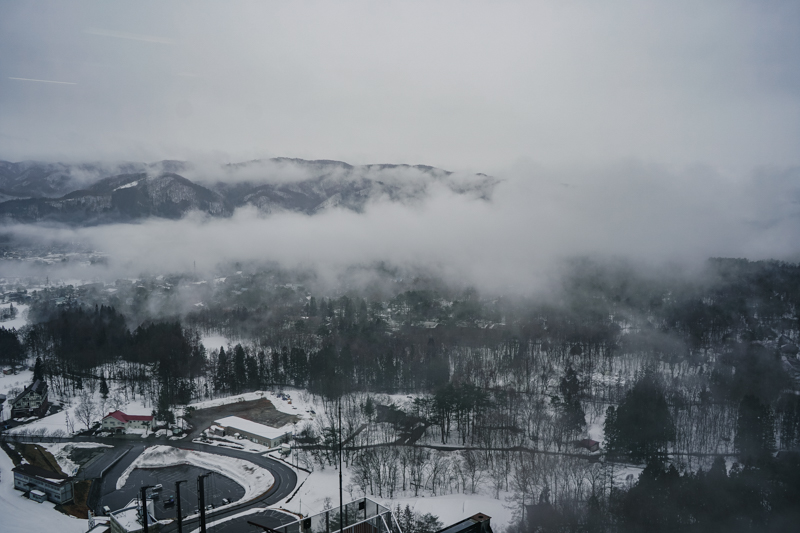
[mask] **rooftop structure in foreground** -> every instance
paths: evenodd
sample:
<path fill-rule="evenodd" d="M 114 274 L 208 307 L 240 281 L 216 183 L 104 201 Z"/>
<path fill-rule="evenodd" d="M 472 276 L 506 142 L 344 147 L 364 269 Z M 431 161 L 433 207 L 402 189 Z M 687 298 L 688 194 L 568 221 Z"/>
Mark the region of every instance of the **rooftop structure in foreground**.
<path fill-rule="evenodd" d="M 130 501 L 123 509 L 113 511 L 110 515 L 110 531 L 113 533 L 136 533 L 144 530 L 141 514 L 141 504 L 138 498 Z M 155 532 L 159 531 L 159 525 L 154 516 L 154 508 L 153 501 L 149 499 L 147 501 L 148 527 L 149 531 Z"/>
<path fill-rule="evenodd" d="M 402 533 L 390 509 L 368 498 L 362 498 L 345 504 L 340 517 L 339 508 L 337 507 L 290 523 L 273 529 L 279 533 L 337 533 L 340 529 L 345 533 Z"/>
<path fill-rule="evenodd" d="M 482 513 L 478 513 L 468 518 L 442 529 L 438 533 L 493 533 L 490 524 L 490 517 Z"/>

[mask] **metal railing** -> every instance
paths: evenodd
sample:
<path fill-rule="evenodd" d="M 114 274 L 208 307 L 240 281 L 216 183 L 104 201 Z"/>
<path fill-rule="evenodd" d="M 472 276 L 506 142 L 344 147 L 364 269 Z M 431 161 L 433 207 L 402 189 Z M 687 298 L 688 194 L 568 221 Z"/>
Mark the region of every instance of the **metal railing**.
<path fill-rule="evenodd" d="M 398 524 L 390 509 L 368 498 L 363 498 L 349 502 L 343 506 L 341 515 L 338 508 L 330 509 L 295 521 L 274 529 L 280 533 L 352 533 L 402 533 Z"/>

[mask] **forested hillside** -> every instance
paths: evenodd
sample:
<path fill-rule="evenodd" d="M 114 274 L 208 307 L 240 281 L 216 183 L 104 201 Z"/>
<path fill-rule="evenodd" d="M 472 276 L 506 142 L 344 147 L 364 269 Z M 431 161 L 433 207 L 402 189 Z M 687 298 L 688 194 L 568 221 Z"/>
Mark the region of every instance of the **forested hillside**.
<path fill-rule="evenodd" d="M 367 289 L 313 293 L 314 279 L 273 269 L 235 267 L 227 276 L 201 281 L 190 276 L 120 281 L 113 287 L 54 288 L 33 292 L 30 314 L 35 324 L 17 333 L 20 351 L 40 359 L 42 371 L 57 396 L 110 381 L 121 385 L 125 395 L 148 397 L 161 415 L 190 401 L 252 390 L 298 388 L 344 406 L 346 459 L 367 491 L 382 495 L 469 492 L 481 487 L 513 492 L 520 530 L 659 531 L 763 530 L 780 531 L 797 518 L 791 504 L 798 497 L 800 433 L 799 339 L 800 265 L 712 258 L 701 273 L 651 276 L 624 264 L 575 261 L 567 265 L 560 291 L 541 297 L 486 297 L 471 289 L 453 288 L 430 278 L 399 279 Z M 319 419 L 301 430 L 308 463 L 333 464 L 337 426 L 334 419 Z M 200 339 L 215 334 L 232 340 L 228 347 L 208 352 Z M 582 438 L 600 441 L 600 452 L 584 450 Z M 705 489 L 710 483 L 723 488 L 711 494 Z M 12 358 L 13 350 L 2 351 L 8 363 Z"/>

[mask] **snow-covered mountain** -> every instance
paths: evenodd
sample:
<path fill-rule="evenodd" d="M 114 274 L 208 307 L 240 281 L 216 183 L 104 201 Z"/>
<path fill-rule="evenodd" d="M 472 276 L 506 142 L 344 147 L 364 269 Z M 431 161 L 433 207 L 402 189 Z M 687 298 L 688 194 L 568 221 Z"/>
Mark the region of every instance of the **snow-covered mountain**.
<path fill-rule="evenodd" d="M 58 198 L 35 198 L 0 202 L 0 217 L 10 221 L 23 222 L 48 221 L 82 225 L 136 220 L 153 216 L 165 218 L 180 218 L 188 212 L 198 210 L 213 216 L 229 216 L 233 210 L 229 203 L 220 195 L 176 174 L 168 173 L 151 176 L 146 173 L 134 173 L 106 178 L 85 189 L 78 190 Z"/>
<path fill-rule="evenodd" d="M 380 201 L 415 203 L 424 200 L 435 186 L 488 201 L 498 180 L 483 174 L 461 175 L 424 165 L 351 165 L 338 161 L 277 158 L 235 164 L 202 166 L 178 161 L 163 161 L 155 163 L 91 164 L 79 165 L 0 162 L 0 217 L 6 221 L 27 222 L 51 221 L 82 225 L 143 219 L 150 216 L 180 218 L 189 211 L 198 210 L 213 216 L 229 216 L 236 207 L 253 206 L 263 212 L 290 211 L 312 214 L 335 207 L 361 212 L 371 202 Z"/>

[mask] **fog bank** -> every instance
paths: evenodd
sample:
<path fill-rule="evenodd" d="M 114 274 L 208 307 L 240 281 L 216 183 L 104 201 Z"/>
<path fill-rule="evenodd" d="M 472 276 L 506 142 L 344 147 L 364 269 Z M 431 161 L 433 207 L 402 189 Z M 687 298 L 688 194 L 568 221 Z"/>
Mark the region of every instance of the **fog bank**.
<path fill-rule="evenodd" d="M 421 268 L 459 283 L 472 284 L 489 291 L 533 291 L 551 282 L 563 260 L 578 256 L 620 258 L 651 266 L 674 264 L 690 267 L 714 256 L 797 260 L 800 255 L 800 194 L 795 184 L 800 176 L 800 169 L 762 169 L 737 179 L 700 167 L 675 170 L 632 162 L 593 168 L 541 167 L 521 164 L 497 173 L 500 180 L 490 201 L 454 194 L 444 186 L 432 185 L 426 201 L 408 206 L 383 200 L 368 205 L 363 214 L 335 208 L 312 216 L 288 212 L 265 216 L 250 208 L 239 208 L 231 218 L 211 218 L 195 212 L 181 220 L 149 219 L 142 223 L 75 228 L 18 225 L 6 227 L 20 242 L 74 242 L 107 253 L 108 265 L 94 272 L 113 277 L 186 271 L 212 272 L 218 264 L 234 262 L 275 262 L 286 268 L 317 269 L 323 279 L 332 280 L 350 266 L 386 262 L 400 267 Z"/>

